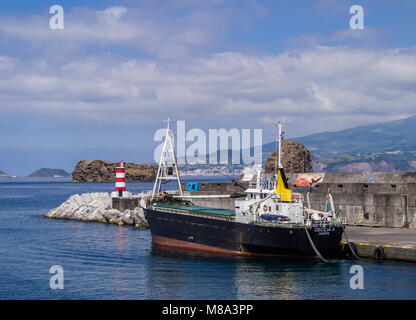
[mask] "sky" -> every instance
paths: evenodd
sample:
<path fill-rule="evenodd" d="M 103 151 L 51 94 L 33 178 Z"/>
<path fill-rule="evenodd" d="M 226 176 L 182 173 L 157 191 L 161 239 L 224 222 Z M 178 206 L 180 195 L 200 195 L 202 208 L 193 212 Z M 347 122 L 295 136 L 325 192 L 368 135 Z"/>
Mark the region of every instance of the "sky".
<path fill-rule="evenodd" d="M 25 176 L 42 167 L 61 168 L 71 172 L 78 161 L 84 159 L 117 161 L 121 158 L 130 162 L 154 162 L 153 153 L 159 142 L 153 141 L 156 130 L 165 126 L 164 119 L 185 120 L 187 128 L 216 129 L 262 129 L 264 143 L 272 141 L 275 134 L 274 122 L 282 120 L 287 138 L 404 118 L 416 114 L 416 0 L 358 0 L 265 1 L 245 0 L 158 0 L 154 1 L 66 0 L 2 0 L 0 6 L 0 170 L 20 176 Z M 351 5 L 361 5 L 364 10 L 364 30 L 350 30 Z M 49 22 L 53 15 L 48 12 L 53 5 L 60 5 L 64 10 L 64 30 L 51 30 Z"/>

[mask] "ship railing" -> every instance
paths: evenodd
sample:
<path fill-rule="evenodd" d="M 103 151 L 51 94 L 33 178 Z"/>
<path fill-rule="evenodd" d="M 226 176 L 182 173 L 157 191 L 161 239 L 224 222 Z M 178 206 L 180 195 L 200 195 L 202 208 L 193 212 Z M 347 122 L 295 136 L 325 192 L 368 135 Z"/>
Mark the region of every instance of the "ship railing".
<path fill-rule="evenodd" d="M 272 222 L 258 221 L 254 223 L 258 225 L 273 227 L 286 228 L 304 227 L 302 223 L 286 222 Z"/>
<path fill-rule="evenodd" d="M 213 219 L 227 221 L 234 221 L 234 217 L 225 217 L 214 215 L 212 215 L 202 214 L 190 211 L 178 210 L 180 209 L 166 208 L 158 207 L 158 211 L 166 212 L 169 213 L 173 213 L 190 216 L 202 217 L 206 218 L 208 216 Z"/>
<path fill-rule="evenodd" d="M 249 189 L 256 189 L 257 187 L 257 183 L 255 182 L 249 182 Z"/>
<path fill-rule="evenodd" d="M 345 226 L 346 224 L 346 218 L 342 217 L 341 218 L 337 218 L 328 220 L 324 219 L 320 220 L 308 220 L 307 224 L 311 224 L 314 227 L 326 227 L 341 226 Z"/>
<path fill-rule="evenodd" d="M 346 226 L 347 222 L 346 218 L 344 217 L 339 217 L 341 218 L 337 218 L 339 224 L 344 225 L 342 226 Z"/>
<path fill-rule="evenodd" d="M 334 221 L 322 220 L 312 220 L 312 223 L 311 223 L 313 227 L 318 227 L 323 228 L 328 227 L 335 226 L 333 222 Z"/>
<path fill-rule="evenodd" d="M 294 193 L 292 194 L 291 195 L 290 202 L 295 202 L 295 203 L 299 202 L 303 202 L 304 198 L 302 194 Z M 280 202 L 282 201 L 282 195 L 280 194 L 278 194 L 273 198 Z"/>
<path fill-rule="evenodd" d="M 266 182 L 260 183 L 260 186 L 257 185 L 257 182 L 249 182 L 249 189 L 257 189 L 259 188 L 263 190 L 270 190 L 275 189 L 269 184 L 271 183 L 264 183 Z"/>
<path fill-rule="evenodd" d="M 313 220 L 309 219 L 307 220 L 303 223 L 299 223 L 282 221 L 270 222 L 260 221 L 256 221 L 255 224 L 266 226 L 281 227 L 285 228 L 304 227 L 315 227 L 324 228 L 328 227 L 345 226 L 346 224 L 346 218 L 335 218 L 337 219 L 327 220 Z"/>

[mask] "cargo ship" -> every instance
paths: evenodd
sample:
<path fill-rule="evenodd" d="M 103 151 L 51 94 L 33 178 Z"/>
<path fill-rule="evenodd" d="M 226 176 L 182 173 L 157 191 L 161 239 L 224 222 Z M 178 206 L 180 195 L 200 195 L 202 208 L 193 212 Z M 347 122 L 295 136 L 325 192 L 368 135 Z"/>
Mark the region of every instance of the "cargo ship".
<path fill-rule="evenodd" d="M 169 124 L 156 179 L 151 196 L 142 205 L 152 236 L 153 243 L 163 246 L 204 251 L 225 254 L 249 256 L 263 255 L 274 256 L 319 257 L 324 260 L 342 255 L 340 242 L 346 225 L 345 218 L 337 218 L 331 196 L 326 197 L 330 200 L 329 210 L 324 211 L 314 210 L 304 205 L 304 198 L 302 194 L 291 193 L 280 159 L 281 142 L 279 137 L 279 165 L 273 178 L 263 179 L 263 170 L 258 170 L 255 182 L 251 182 L 245 192 L 245 199 L 235 200 L 235 210 L 197 206 L 192 201 L 192 197 L 183 195 L 172 142 L 173 133 L 169 129 Z M 178 192 L 174 193 L 161 191 L 162 182 L 170 179 L 177 179 L 179 188 Z M 171 164 L 167 164 L 164 157 L 169 154 L 173 160 Z"/>

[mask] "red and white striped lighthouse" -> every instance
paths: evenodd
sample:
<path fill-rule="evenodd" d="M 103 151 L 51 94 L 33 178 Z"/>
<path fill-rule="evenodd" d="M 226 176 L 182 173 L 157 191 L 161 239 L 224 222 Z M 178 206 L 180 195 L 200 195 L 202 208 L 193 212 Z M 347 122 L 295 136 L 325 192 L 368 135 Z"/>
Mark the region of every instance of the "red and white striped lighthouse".
<path fill-rule="evenodd" d="M 125 175 L 125 166 L 123 161 L 119 161 L 121 162 L 116 163 L 116 179 L 115 190 L 117 194 L 121 197 L 123 196 L 123 192 L 127 191 L 126 190 Z"/>

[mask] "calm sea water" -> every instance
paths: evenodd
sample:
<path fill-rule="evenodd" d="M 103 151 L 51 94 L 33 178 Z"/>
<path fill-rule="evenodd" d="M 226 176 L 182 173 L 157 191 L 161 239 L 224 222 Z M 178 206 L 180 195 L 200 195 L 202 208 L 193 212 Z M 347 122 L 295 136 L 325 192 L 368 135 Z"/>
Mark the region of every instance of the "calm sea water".
<path fill-rule="evenodd" d="M 59 179 L 55 182 L 14 179 L 0 181 L 0 299 L 416 299 L 416 264 L 358 261 L 364 267 L 364 290 L 350 290 L 350 267 L 358 262 L 338 259 L 333 265 L 311 260 L 265 258 L 259 259 L 216 256 L 152 247 L 150 230 L 93 223 L 47 219 L 41 216 L 51 209 L 58 206 L 72 194 L 86 192 L 112 192 L 115 185 L 111 183 L 90 184 L 65 182 Z M 64 270 L 64 290 L 52 290 L 49 286 L 51 265 L 61 265 Z M 151 189 L 151 183 L 129 183 L 127 188 L 133 192 Z"/>

